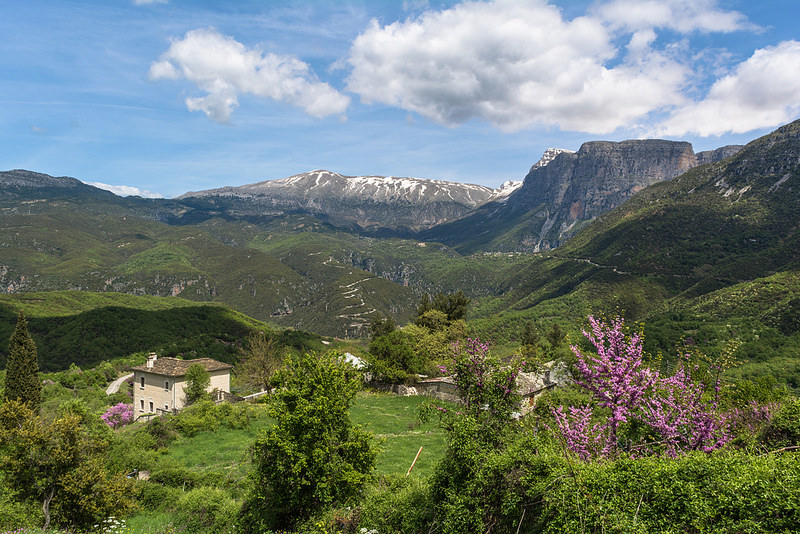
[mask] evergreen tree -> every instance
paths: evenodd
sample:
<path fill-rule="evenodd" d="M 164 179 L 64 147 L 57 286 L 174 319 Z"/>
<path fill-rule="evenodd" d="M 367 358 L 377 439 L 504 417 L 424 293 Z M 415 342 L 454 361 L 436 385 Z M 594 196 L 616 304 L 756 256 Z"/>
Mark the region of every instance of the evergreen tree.
<path fill-rule="evenodd" d="M 436 293 L 433 298 L 428 294 L 423 294 L 417 308 L 416 316 L 413 322 L 419 326 L 429 326 L 424 323 L 428 322 L 425 317 L 429 312 L 434 311 L 440 312 L 446 316 L 446 322 L 451 323 L 455 321 L 463 319 L 466 315 L 468 307 L 471 301 L 461 290 L 455 293 L 447 294 L 440 292 Z"/>
<path fill-rule="evenodd" d="M 15 329 L 9 341 L 9 350 L 6 367 L 4 400 L 17 400 L 26 404 L 35 413 L 39 412 L 42 385 L 39 375 L 39 367 L 36 347 L 28 331 L 27 322 L 22 311 L 20 311 Z"/>

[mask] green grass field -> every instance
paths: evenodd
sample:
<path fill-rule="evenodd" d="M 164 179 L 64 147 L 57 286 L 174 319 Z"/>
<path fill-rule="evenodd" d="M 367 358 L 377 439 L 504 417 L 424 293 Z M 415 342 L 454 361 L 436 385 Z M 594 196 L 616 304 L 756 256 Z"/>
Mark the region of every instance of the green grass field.
<path fill-rule="evenodd" d="M 425 475 L 430 473 L 444 450 L 445 440 L 443 432 L 432 422 L 420 424 L 417 417 L 418 406 L 427 401 L 427 397 L 407 397 L 378 393 L 363 393 L 358 396 L 350 414 L 355 424 L 361 425 L 373 433 L 378 440 L 380 448 L 376 471 L 379 476 L 407 472 L 421 446 L 423 450 L 412 472 L 418 475 Z M 248 449 L 253 443 L 259 433 L 271 424 L 271 420 L 262 415 L 254 420 L 248 428 L 243 430 L 220 428 L 215 431 L 203 431 L 190 438 L 181 438 L 170 446 L 165 458 L 194 471 L 203 473 L 216 472 L 235 478 L 245 477 L 250 468 Z"/>
<path fill-rule="evenodd" d="M 433 422 L 420 424 L 417 417 L 417 412 L 420 405 L 428 401 L 427 397 L 414 396 L 404 397 L 388 394 L 362 394 L 351 409 L 351 417 L 355 423 L 363 425 L 381 441 L 377 464 L 377 472 L 380 476 L 407 472 L 420 448 L 423 449 L 412 471 L 418 475 L 430 474 L 445 449 L 445 435 Z"/>

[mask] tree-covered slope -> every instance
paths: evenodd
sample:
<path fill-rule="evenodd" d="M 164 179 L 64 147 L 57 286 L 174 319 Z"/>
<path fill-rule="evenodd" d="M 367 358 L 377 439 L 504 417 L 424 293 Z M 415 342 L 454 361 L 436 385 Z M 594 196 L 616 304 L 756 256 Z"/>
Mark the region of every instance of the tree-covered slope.
<path fill-rule="evenodd" d="M 110 292 L 98 293 L 68 291 L 18 294 L 0 296 L 0 339 L 8 339 L 13 328 L 18 310 L 22 310 L 28 319 L 30 332 L 37 346 L 40 366 L 43 371 L 54 371 L 66 369 L 73 363 L 79 366 L 92 366 L 104 360 L 126 357 L 135 352 L 158 351 L 165 355 L 185 354 L 191 356 L 193 351 L 230 362 L 238 354 L 237 342 L 254 330 L 267 329 L 267 325 L 224 306 L 210 303 L 200 304 L 183 299 L 136 296 Z M 6 344 L 0 344 L 0 367 L 4 367 L 7 349 Z"/>
<path fill-rule="evenodd" d="M 743 377 L 767 372 L 800 386 L 796 355 L 800 342 L 800 236 L 800 120 L 752 142 L 731 158 L 695 168 L 675 179 L 646 188 L 618 208 L 597 218 L 560 248 L 540 254 L 502 283 L 497 297 L 482 300 L 475 312 L 478 330 L 502 340 L 528 320 L 577 322 L 590 313 L 624 313 L 629 319 L 644 320 L 648 351 L 674 353 L 675 345 L 681 338 L 709 353 L 718 355 L 727 341 L 741 342 L 737 355 L 749 363 L 738 371 Z"/>

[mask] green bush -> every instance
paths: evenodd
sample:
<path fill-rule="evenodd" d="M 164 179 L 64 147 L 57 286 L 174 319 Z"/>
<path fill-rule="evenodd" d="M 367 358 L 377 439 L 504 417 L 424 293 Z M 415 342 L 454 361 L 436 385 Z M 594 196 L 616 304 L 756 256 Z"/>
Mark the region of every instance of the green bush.
<path fill-rule="evenodd" d="M 173 418 L 172 423 L 177 430 L 184 436 L 191 437 L 204 430 L 214 431 L 221 425 L 228 428 L 239 429 L 247 428 L 254 417 L 248 405 L 243 403 L 234 405 L 227 403 L 217 405 L 213 402 L 208 400 L 201 400 L 186 408 Z"/>
<path fill-rule="evenodd" d="M 153 471 L 150 476 L 150 482 L 184 490 L 193 488 L 200 485 L 199 483 L 201 476 L 190 470 L 182 467 L 172 466 L 166 466 Z"/>
<path fill-rule="evenodd" d="M 173 508 L 183 493 L 182 489 L 174 487 L 166 486 L 153 482 L 151 478 L 151 481 L 138 481 L 134 487 L 134 497 L 140 508 L 151 512 L 168 510 Z"/>
<path fill-rule="evenodd" d="M 184 409 L 175 419 L 174 423 L 177 430 L 183 435 L 187 437 L 191 437 L 204 430 L 216 430 L 220 423 L 215 404 L 211 401 L 207 400 L 200 400 L 191 406 Z"/>
<path fill-rule="evenodd" d="M 394 383 L 408 382 L 412 375 L 425 372 L 426 360 L 414 351 L 413 340 L 406 332 L 396 330 L 374 339 L 369 346 L 370 355 L 368 368 L 377 378 Z"/>
<path fill-rule="evenodd" d="M 762 440 L 767 447 L 773 449 L 800 445 L 800 398 L 796 397 L 784 399 L 776 415 L 769 421 L 762 434 Z"/>
<path fill-rule="evenodd" d="M 575 464 L 552 481 L 552 489 L 544 494 L 546 523 L 545 532 L 663 532 L 668 533 L 701 532 L 730 533 L 795 532 L 800 520 L 800 460 L 795 454 L 754 456 L 736 452 L 708 454 L 696 453 L 676 459 L 662 458 L 619 459 L 612 462 Z"/>
<path fill-rule="evenodd" d="M 360 527 L 381 532 L 391 532 L 414 533 L 427 528 L 434 521 L 434 505 L 431 495 L 431 491 L 427 481 L 414 477 L 408 478 L 399 475 L 382 479 L 380 484 L 370 487 L 361 510 Z"/>
<path fill-rule="evenodd" d="M 27 526 L 42 525 L 42 516 L 40 503 L 28 500 L 26 501 L 20 501 L 14 498 L 14 493 L 2 474 L 0 474 L 0 530 L 5 531 Z"/>
<path fill-rule="evenodd" d="M 172 422 L 171 418 L 165 417 L 155 417 L 148 422 L 145 428 L 146 432 L 153 440 L 153 448 L 163 448 L 168 446 L 175 439 L 177 435 Z"/>
<path fill-rule="evenodd" d="M 240 507 L 239 503 L 229 497 L 225 491 L 210 487 L 199 487 L 183 494 L 176 503 L 176 522 L 186 528 L 186 532 L 195 533 L 222 532 L 233 527 L 236 518 Z"/>

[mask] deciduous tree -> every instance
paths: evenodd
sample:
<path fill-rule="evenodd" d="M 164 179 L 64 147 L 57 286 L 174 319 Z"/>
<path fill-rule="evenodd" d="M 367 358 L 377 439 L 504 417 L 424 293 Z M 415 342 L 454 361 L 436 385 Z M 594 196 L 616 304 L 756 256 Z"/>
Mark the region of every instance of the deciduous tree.
<path fill-rule="evenodd" d="M 287 364 L 275 377 L 279 385 L 271 401 L 270 410 L 277 423 L 259 437 L 253 447 L 255 470 L 254 490 L 244 505 L 242 525 L 247 532 L 261 532 L 265 530 L 291 529 L 320 511 L 358 498 L 361 489 L 370 476 L 375 465 L 376 455 L 371 435 L 352 424 L 348 412 L 361 385 L 360 378 L 353 368 L 344 362 L 341 354 L 334 351 L 321 356 L 309 353 Z"/>
<path fill-rule="evenodd" d="M 248 336 L 245 347 L 242 352 L 242 358 L 236 368 L 237 376 L 250 385 L 265 391 L 271 390 L 271 381 L 275 373 L 282 366 L 285 353 L 285 349 L 267 332 L 259 331 Z"/>
<path fill-rule="evenodd" d="M 186 373 L 186 385 L 184 389 L 187 404 L 192 404 L 208 395 L 207 390 L 210 384 L 210 376 L 208 372 L 201 364 L 196 363 L 189 366 Z"/>
<path fill-rule="evenodd" d="M 112 514 L 123 514 L 130 505 L 125 477 L 109 475 L 104 468 L 101 455 L 105 444 L 89 435 L 79 426 L 80 416 L 68 415 L 48 422 L 30 410 L 27 405 L 11 399 L 0 406 L 0 467 L 6 479 L 21 498 L 38 500 L 41 504 L 44 517 L 44 530 L 48 529 L 52 522 L 64 527 L 85 530 Z"/>

